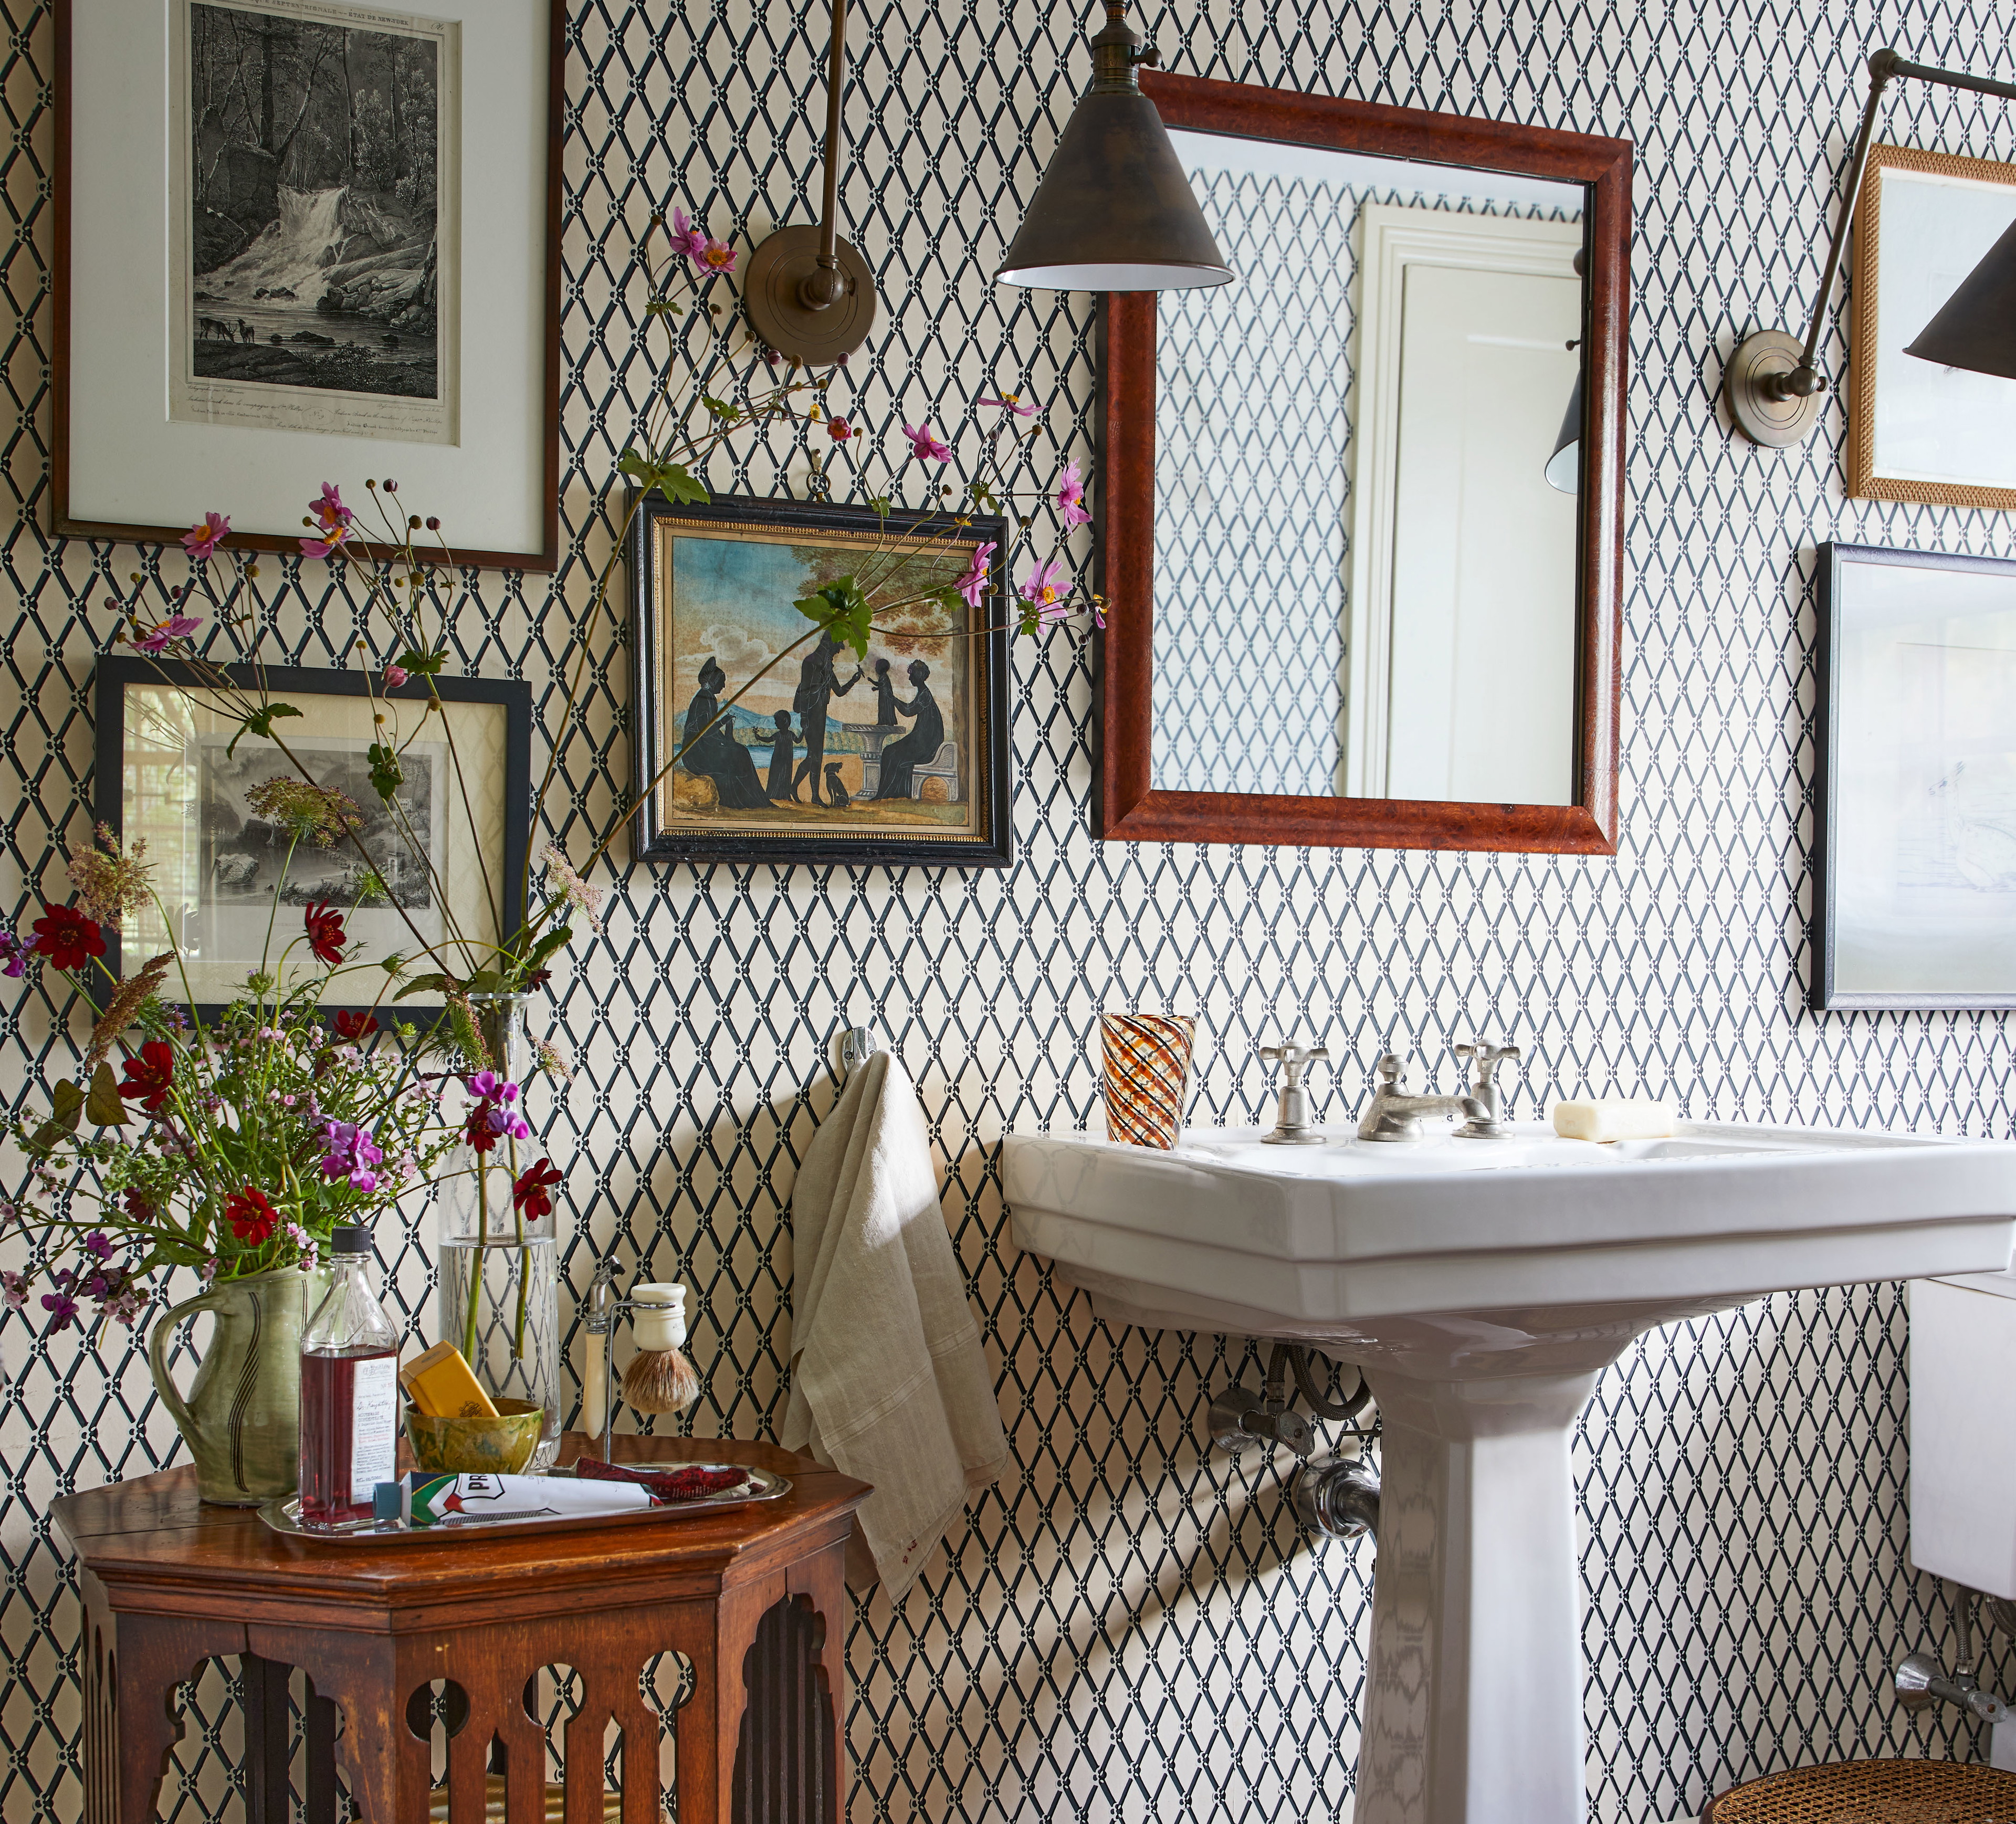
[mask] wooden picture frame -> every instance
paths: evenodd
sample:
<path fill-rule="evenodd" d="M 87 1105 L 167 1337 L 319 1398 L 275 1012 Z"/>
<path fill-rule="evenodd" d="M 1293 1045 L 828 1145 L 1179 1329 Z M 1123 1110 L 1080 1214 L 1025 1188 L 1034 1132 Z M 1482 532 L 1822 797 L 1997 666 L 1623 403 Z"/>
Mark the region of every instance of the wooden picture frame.
<path fill-rule="evenodd" d="M 985 514 L 956 527 L 946 516 L 769 499 L 718 498 L 707 506 L 673 506 L 654 492 L 638 506 L 628 546 L 635 694 L 635 855 L 651 861 L 738 861 L 1002 867 L 1013 860 L 1009 762 L 1008 614 L 998 561 L 977 607 L 959 611 L 967 625 L 938 633 L 876 633 L 864 661 L 826 640 L 791 604 L 816 585 L 855 571 L 893 533 L 941 532 L 932 562 L 952 582 L 982 544 L 1008 549 L 1005 521 Z M 726 738 L 740 752 L 717 752 L 704 729 L 722 701 L 774 658 L 777 667 L 730 715 Z M 689 735 L 705 742 L 714 767 L 664 771 Z M 787 757 L 761 737 L 782 717 L 792 737 Z M 724 679 L 700 703 L 707 660 L 721 661 Z"/>
<path fill-rule="evenodd" d="M 1586 503 L 1579 539 L 1574 802 L 1561 806 L 1471 803 L 1157 789 L 1151 776 L 1157 300 L 1154 293 L 1114 293 L 1103 297 L 1099 319 L 1097 586 L 1110 603 L 1109 626 L 1096 640 L 1096 715 L 1101 741 L 1094 770 L 1096 826 L 1103 839 L 1614 854 L 1616 850 L 1623 581 L 1624 421 L 1633 149 L 1628 141 L 1143 70 L 1140 83 L 1170 128 L 1269 139 L 1579 183 L 1587 196 L 1582 485 Z"/>
<path fill-rule="evenodd" d="M 1818 548 L 1819 618 L 1809 1002 L 1815 1011 L 2016 1008 L 2016 561 L 1826 543 Z"/>
<path fill-rule="evenodd" d="M 1849 497 L 2003 510 L 2016 510 L 2016 447 L 2007 431 L 2016 408 L 2016 381 L 1923 362 L 1903 351 L 2016 214 L 2016 166 L 1881 143 L 1870 148 L 1856 212 L 1847 399 L 1846 492 Z"/>
<path fill-rule="evenodd" d="M 285 864 L 264 856 L 249 884 L 221 881 L 221 863 L 257 853 L 236 809 L 247 776 L 291 770 L 268 741 L 246 735 L 227 753 L 233 724 L 178 698 L 180 688 L 201 686 L 203 670 L 186 662 L 117 654 L 99 658 L 94 682 L 95 730 L 95 818 L 122 840 L 147 839 L 158 894 L 183 912 L 180 950 L 199 1012 L 213 1018 L 257 958 L 240 953 L 243 915 L 230 902 L 239 898 L 261 924 L 284 864 L 288 882 L 344 870 L 345 856 L 300 850 Z M 432 827 L 448 889 L 488 898 L 504 936 L 523 920 L 520 894 L 531 838 L 531 689 L 526 681 L 442 676 L 430 680 L 464 751 L 459 773 L 428 752 L 405 751 L 409 791 L 426 791 L 427 810 L 414 821 Z M 369 817 L 380 803 L 368 786 L 364 748 L 377 737 L 367 676 L 362 672 L 232 665 L 218 668 L 242 689 L 258 688 L 304 712 L 278 725 L 297 755 L 326 754 L 332 770 L 315 782 L 346 788 Z M 393 949 L 410 957 L 415 947 L 405 927 L 383 910 L 362 917 L 349 909 L 349 957 L 367 961 Z M 105 961 L 115 974 L 171 945 L 152 914 L 130 917 Z M 379 696 L 425 716 L 429 680 L 417 678 Z M 388 1004 L 424 1023 L 440 1014 L 441 996 L 416 995 Z M 488 934 L 488 914 L 467 921 Z M 417 759 L 440 768 L 423 779 Z M 318 887 L 315 896 L 344 902 Z"/>
<path fill-rule="evenodd" d="M 416 510 L 437 518 L 457 562 L 549 571 L 559 563 L 560 253 L 566 17 L 565 0 L 494 0 L 479 28 L 383 9 L 365 15 L 343 0 L 155 0 L 167 13 L 146 30 L 123 0 L 56 0 L 52 530 L 56 535 L 166 544 L 212 510 L 231 517 L 234 546 L 296 554 L 305 503 L 327 480 L 360 495 L 365 478 L 395 478 Z M 275 118 L 196 106 L 225 40 L 277 71 Z M 369 116 L 391 121 L 376 145 L 347 135 L 348 172 L 328 169 L 327 137 L 301 133 L 375 70 L 391 102 Z M 329 72 L 355 59 L 308 55 L 330 34 L 379 48 L 337 100 Z"/>

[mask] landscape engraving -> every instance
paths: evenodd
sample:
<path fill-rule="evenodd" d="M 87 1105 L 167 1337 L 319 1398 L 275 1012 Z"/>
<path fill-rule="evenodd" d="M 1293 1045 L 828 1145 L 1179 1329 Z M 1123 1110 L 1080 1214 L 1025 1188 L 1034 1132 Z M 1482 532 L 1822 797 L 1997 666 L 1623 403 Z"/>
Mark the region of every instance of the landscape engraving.
<path fill-rule="evenodd" d="M 178 420 L 269 430 L 311 430 L 438 444 L 455 442 L 455 313 L 459 261 L 455 208 L 459 31 L 453 24 L 380 9 L 275 0 L 235 5 L 185 0 L 176 118 L 185 152 L 175 212 L 179 278 L 171 416 Z"/>

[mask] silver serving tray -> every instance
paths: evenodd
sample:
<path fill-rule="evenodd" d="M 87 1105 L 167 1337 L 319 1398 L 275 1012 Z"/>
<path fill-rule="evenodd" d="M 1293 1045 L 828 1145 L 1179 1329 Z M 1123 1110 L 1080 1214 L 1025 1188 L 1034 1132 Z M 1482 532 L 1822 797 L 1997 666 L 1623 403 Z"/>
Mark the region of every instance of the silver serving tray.
<path fill-rule="evenodd" d="M 622 1513 L 596 1516 L 563 1516 L 538 1519 L 473 1520 L 448 1526 L 410 1527 L 404 1523 L 356 1522 L 340 1528 L 307 1528 L 300 1520 L 298 1497 L 291 1495 L 270 1500 L 257 1509 L 258 1517 L 273 1533 L 313 1545 L 362 1546 L 427 1545 L 448 1545 L 464 1535 L 480 1535 L 487 1539 L 646 1526 L 778 1501 L 791 1493 L 791 1480 L 758 1466 L 729 1462 L 668 1460 L 661 1463 L 625 1465 L 621 1467 L 659 1469 L 667 1473 L 688 1469 L 740 1471 L 748 1486 L 687 1501 Z M 556 1479 L 575 1480 L 572 1468 L 549 1471 Z"/>

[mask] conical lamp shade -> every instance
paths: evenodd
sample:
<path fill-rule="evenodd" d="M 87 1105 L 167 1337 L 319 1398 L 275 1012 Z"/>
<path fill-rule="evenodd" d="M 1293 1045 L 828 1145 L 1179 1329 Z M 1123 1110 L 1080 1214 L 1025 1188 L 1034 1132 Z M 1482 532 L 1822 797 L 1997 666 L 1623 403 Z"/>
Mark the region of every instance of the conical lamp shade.
<path fill-rule="evenodd" d="M 1070 120 L 995 278 L 1006 283 L 1064 290 L 1119 291 L 1158 290 L 1222 284 L 1233 277 L 1215 241 L 1152 100 L 1131 89 L 1086 93 Z"/>
<path fill-rule="evenodd" d="M 1583 398 L 1582 377 L 1578 374 L 1559 431 L 1553 452 L 1543 470 L 1544 478 L 1549 485 L 1564 493 L 1574 494 L 1579 491 L 1579 443 L 1582 431 Z"/>
<path fill-rule="evenodd" d="M 1909 355 L 1946 366 L 2016 380 L 2016 225 L 2011 225 L 1906 350 Z"/>

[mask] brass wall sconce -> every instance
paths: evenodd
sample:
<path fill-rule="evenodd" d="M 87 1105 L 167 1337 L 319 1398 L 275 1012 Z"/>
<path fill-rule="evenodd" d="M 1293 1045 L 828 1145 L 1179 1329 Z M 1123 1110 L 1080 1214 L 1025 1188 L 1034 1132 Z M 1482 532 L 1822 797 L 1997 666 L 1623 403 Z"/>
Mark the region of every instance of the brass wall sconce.
<path fill-rule="evenodd" d="M 1855 145 L 1846 189 L 1804 344 L 1780 329 L 1752 332 L 1737 348 L 1725 369 L 1723 394 L 1735 425 L 1751 441 L 1769 447 L 1786 447 L 1805 442 L 1817 422 L 1828 379 L 1816 366 L 1817 348 L 1859 193 L 1878 106 L 1890 81 L 1906 77 L 2016 101 L 2016 86 L 1911 63 L 1886 48 L 1870 57 L 1870 90 Z M 1943 365 L 2016 378 L 2016 226 L 2005 233 L 1906 352 Z"/>
<path fill-rule="evenodd" d="M 837 235 L 838 173 L 844 153 L 842 117 L 845 74 L 845 0 L 833 0 L 823 204 L 819 225 L 778 228 L 754 251 L 747 269 L 744 301 L 758 338 L 769 348 L 815 368 L 842 360 L 866 339 L 877 314 L 877 293 L 872 274 L 859 251 Z"/>
<path fill-rule="evenodd" d="M 1136 292 L 1220 285 L 1232 279 L 1154 103 L 1140 92 L 1136 67 L 1159 60 L 1125 22 L 1123 0 L 1105 0 L 1106 25 L 1091 41 L 1094 77 L 1073 112 L 995 277 L 998 283 L 1054 290 Z"/>

